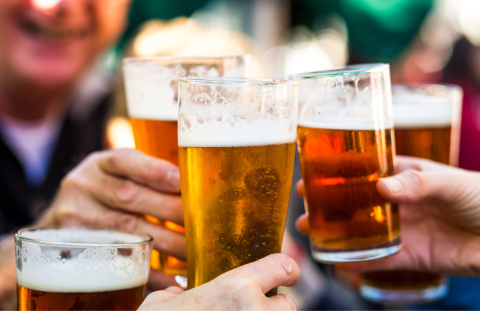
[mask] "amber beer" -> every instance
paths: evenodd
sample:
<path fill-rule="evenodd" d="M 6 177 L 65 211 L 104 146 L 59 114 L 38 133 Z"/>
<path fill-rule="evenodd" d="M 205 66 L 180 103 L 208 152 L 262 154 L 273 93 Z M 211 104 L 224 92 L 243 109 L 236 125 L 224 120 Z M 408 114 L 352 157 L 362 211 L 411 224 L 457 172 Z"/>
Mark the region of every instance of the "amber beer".
<path fill-rule="evenodd" d="M 155 120 L 138 118 L 132 117 L 130 120 L 133 131 L 136 149 L 152 156 L 166 160 L 178 166 L 178 132 L 176 119 L 168 121 L 168 115 L 164 117 L 166 120 Z M 152 249 L 152 268 L 162 271 L 169 275 L 174 275 L 187 276 L 187 263 L 174 257 Z M 150 216 L 145 216 L 146 219 L 153 223 L 164 226 L 173 231 L 181 233 L 185 232 L 183 227 L 172 222 L 166 221 L 162 221 Z"/>
<path fill-rule="evenodd" d="M 17 285 L 18 310 L 109 310 L 136 310 L 140 306 L 144 299 L 146 294 L 146 285 L 121 290 L 90 292 L 59 292 L 36 290 Z"/>
<path fill-rule="evenodd" d="M 257 146 L 190 147 L 180 146 L 182 194 L 186 218 L 187 236 L 188 271 L 194 271 L 188 275 L 188 287 L 193 288 L 212 280 L 223 273 L 240 266 L 260 259 L 270 254 L 281 252 L 283 234 L 289 199 L 295 152 L 295 142 Z M 248 136 L 244 139 L 248 142 Z"/>
<path fill-rule="evenodd" d="M 146 296 L 146 285 L 148 278 L 150 251 L 152 241 L 151 237 L 144 237 L 122 232 L 99 229 L 85 228 L 34 228 L 19 230 L 15 235 L 16 244 L 17 278 L 17 304 L 18 310 L 135 310 L 140 306 Z"/>
<path fill-rule="evenodd" d="M 136 149 L 158 158 L 166 160 L 178 166 L 178 146 L 177 131 L 178 109 L 178 87 L 179 79 L 184 76 L 245 76 L 248 72 L 250 58 L 248 54 L 239 56 L 211 57 L 185 57 L 175 56 L 153 57 L 144 58 L 140 57 L 126 58 L 123 64 L 127 105 L 133 131 Z M 183 286 L 187 272 L 186 263 L 166 254 L 153 250 L 152 255 L 152 268 L 161 270 L 169 275 L 175 275 L 177 282 Z M 156 219 L 150 216 L 144 217 L 151 222 L 163 226 L 173 231 L 181 233 L 185 232 L 183 227 L 172 222 Z"/>
<path fill-rule="evenodd" d="M 456 165 L 458 160 L 459 132 L 459 106 L 461 98 L 461 92 L 458 87 L 445 85 L 395 85 L 393 89 L 393 113 L 394 119 L 396 148 L 397 154 L 428 159 L 446 164 Z M 378 301 L 407 302 L 424 302 L 441 298 L 448 292 L 444 275 L 434 273 L 403 270 L 395 271 L 376 271 L 362 274 L 362 295 L 369 299 Z"/>
<path fill-rule="evenodd" d="M 193 288 L 209 282 L 223 273 L 281 251 L 284 228 L 289 201 L 294 162 L 298 104 L 296 94 L 296 82 L 283 80 L 215 79 L 204 79 L 182 78 L 180 84 L 179 137 L 179 153 L 182 196 L 186 233 L 188 273 L 188 288 Z M 266 295 L 274 295 L 277 289 L 273 289 Z"/>
<path fill-rule="evenodd" d="M 394 152 L 392 142 L 393 130 L 377 131 L 373 129 L 362 129 L 350 128 L 338 129 L 318 128 L 315 123 L 311 123 L 299 121 L 298 136 L 298 145 L 309 215 L 310 235 L 313 249 L 318 251 L 339 250 L 343 251 L 365 249 L 382 245 L 391 245 L 393 240 L 398 240 L 400 231 L 398 206 L 385 201 L 378 193 L 376 189 L 376 184 L 379 178 L 393 175 L 393 156 Z"/>

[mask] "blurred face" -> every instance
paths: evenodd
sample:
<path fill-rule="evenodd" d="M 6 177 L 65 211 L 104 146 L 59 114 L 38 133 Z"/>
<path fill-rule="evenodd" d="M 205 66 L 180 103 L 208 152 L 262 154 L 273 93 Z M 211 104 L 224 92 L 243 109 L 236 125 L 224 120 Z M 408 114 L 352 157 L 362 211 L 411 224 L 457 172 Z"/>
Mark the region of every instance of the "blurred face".
<path fill-rule="evenodd" d="M 80 74 L 90 65 L 97 55 L 115 40 L 120 34 L 124 27 L 129 4 L 129 0 L 0 0 L 0 83 L 11 83 L 20 81 L 46 88 L 56 88 L 71 85 Z"/>

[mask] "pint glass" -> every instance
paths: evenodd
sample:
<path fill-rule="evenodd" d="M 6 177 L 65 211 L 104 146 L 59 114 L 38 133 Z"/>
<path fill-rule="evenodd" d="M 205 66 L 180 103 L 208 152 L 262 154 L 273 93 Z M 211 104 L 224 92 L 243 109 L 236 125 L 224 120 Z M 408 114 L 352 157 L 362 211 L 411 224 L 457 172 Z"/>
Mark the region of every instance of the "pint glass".
<path fill-rule="evenodd" d="M 271 254 L 280 252 L 288 206 L 294 161 L 298 106 L 297 97 L 297 82 L 281 80 L 209 79 L 181 78 L 180 83 L 179 138 L 179 151 L 181 182 L 187 245 L 188 287 L 192 288 L 210 281 L 223 273 Z M 272 295 L 276 293 L 276 289 L 267 294 Z"/>
<path fill-rule="evenodd" d="M 134 310 L 138 308 L 145 298 L 146 288 L 150 266 L 150 257 L 152 238 L 139 234 L 132 234 L 118 231 L 87 228 L 32 228 L 19 230 L 15 234 L 17 289 L 17 306 L 19 310 Z"/>
<path fill-rule="evenodd" d="M 178 147 L 177 130 L 178 108 L 178 87 L 179 79 L 184 76 L 209 77 L 237 76 L 242 77 L 247 75 L 250 67 L 250 55 L 241 55 L 239 56 L 213 57 L 180 57 L 126 58 L 123 65 L 127 102 L 136 148 L 147 154 L 166 160 L 178 166 Z M 169 275 L 176 276 L 177 282 L 181 284 L 185 282 L 187 264 L 174 257 L 152 250 L 152 268 L 162 271 Z M 150 221 L 174 231 L 184 233 L 184 228 L 174 223 L 157 219 L 150 216 L 144 216 Z"/>
<path fill-rule="evenodd" d="M 298 146 L 302 175 L 305 184 L 306 202 L 309 221 L 312 256 L 319 262 L 355 262 L 376 259 L 391 255 L 400 250 L 400 231 L 398 206 L 385 201 L 378 193 L 376 187 L 378 179 L 393 174 L 395 150 L 393 128 L 390 78 L 388 64 L 364 64 L 335 70 L 293 75 L 289 78 L 299 81 L 299 97 Z"/>
<path fill-rule="evenodd" d="M 450 165 L 457 165 L 460 133 L 462 90 L 458 86 L 442 84 L 426 84 L 424 85 L 396 85 L 392 86 L 393 96 L 393 113 L 397 154 L 424 158 Z M 390 302 L 403 303 L 426 302 L 438 299 L 446 295 L 448 288 L 445 277 L 439 274 L 424 272 L 406 271 L 402 270 L 385 272 L 379 271 L 364 273 L 362 277 L 361 295 L 367 299 L 379 302 Z"/>

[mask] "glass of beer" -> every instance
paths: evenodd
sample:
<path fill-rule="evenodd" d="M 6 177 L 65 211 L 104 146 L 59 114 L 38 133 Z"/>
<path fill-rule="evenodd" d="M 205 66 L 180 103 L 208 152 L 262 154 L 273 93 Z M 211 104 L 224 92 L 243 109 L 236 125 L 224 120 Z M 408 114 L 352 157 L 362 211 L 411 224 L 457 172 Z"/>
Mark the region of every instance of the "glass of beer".
<path fill-rule="evenodd" d="M 127 102 L 136 148 L 149 155 L 166 160 L 178 166 L 178 147 L 177 130 L 178 108 L 178 84 L 180 78 L 187 75 L 198 77 L 244 77 L 249 74 L 251 55 L 239 55 L 237 56 L 213 57 L 187 57 L 173 56 L 142 58 L 125 58 L 123 65 Z M 172 256 L 152 250 L 152 268 L 162 271 L 169 275 L 175 276 L 177 282 L 184 286 L 186 281 L 186 263 Z M 185 233 L 184 228 L 172 222 L 160 220 L 150 216 L 145 216 L 149 221 L 167 228 L 176 232 Z"/>
<path fill-rule="evenodd" d="M 150 236 L 111 230 L 76 227 L 54 227 L 50 228 L 30 228 L 19 230 L 15 234 L 17 293 L 17 304 L 18 310 L 135 310 L 140 306 L 146 296 L 146 285 L 149 275 L 152 240 Z"/>
<path fill-rule="evenodd" d="M 284 80 L 216 79 L 181 78 L 180 83 L 180 103 L 178 131 L 181 184 L 187 244 L 188 287 L 193 288 L 210 281 L 223 273 L 271 254 L 280 253 L 288 205 L 294 164 L 298 109 L 297 92 L 297 82 Z M 275 288 L 266 295 L 277 294 Z"/>
<path fill-rule="evenodd" d="M 377 191 L 376 186 L 378 179 L 393 174 L 395 151 L 393 127 L 390 77 L 388 64 L 364 64 L 334 70 L 292 75 L 290 78 L 299 81 L 299 105 L 298 138 L 297 142 L 302 174 L 305 186 L 307 212 L 309 220 L 312 255 L 316 261 L 331 263 L 364 261 L 376 259 L 391 255 L 399 251 L 401 246 L 398 205 L 384 201 Z"/>
<path fill-rule="evenodd" d="M 393 114 L 395 130 L 395 137 L 397 154 L 424 158 L 450 165 L 457 165 L 460 134 L 462 91 L 459 86 L 443 84 L 423 84 L 421 85 L 393 85 L 392 89 L 393 95 Z M 443 275 L 427 272 L 397 270 L 399 271 L 376 271 L 362 274 L 361 293 L 363 297 L 376 302 L 403 303 L 416 303 L 433 301 L 443 297 L 447 294 L 448 290 L 446 279 Z"/>

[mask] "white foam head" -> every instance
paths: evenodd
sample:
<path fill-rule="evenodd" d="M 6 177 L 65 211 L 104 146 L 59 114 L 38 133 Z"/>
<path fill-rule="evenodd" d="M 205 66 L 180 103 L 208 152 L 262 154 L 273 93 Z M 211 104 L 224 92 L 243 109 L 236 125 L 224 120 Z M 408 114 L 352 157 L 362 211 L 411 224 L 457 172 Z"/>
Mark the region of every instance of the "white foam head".
<path fill-rule="evenodd" d="M 412 128 L 435 127 L 447 127 L 460 121 L 461 101 L 462 91 L 458 86 L 437 84 L 413 85 L 404 85 L 400 84 L 392 86 L 393 98 L 392 96 L 393 106 L 393 113 L 394 123 L 396 128 Z"/>
<path fill-rule="evenodd" d="M 22 232 L 21 235 L 27 239 L 17 237 L 16 250 L 17 256 L 17 284 L 24 287 L 35 290 L 53 292 L 96 292 L 126 289 L 145 285 L 148 278 L 150 260 L 150 246 L 140 242 L 145 241 L 141 236 L 108 230 L 76 229 L 70 228 L 68 229 L 48 229 Z M 76 243 L 67 245 L 61 243 Z M 120 243 L 128 245 L 114 245 Z M 87 244 L 83 246 L 77 243 Z M 35 239 L 33 242 L 28 239 Z"/>
<path fill-rule="evenodd" d="M 181 106 L 179 112 L 179 123 L 178 141 L 180 147 L 220 147 L 255 146 L 290 143 L 295 142 L 296 134 L 298 106 L 296 82 L 284 80 L 218 79 L 187 79 L 181 79 L 180 86 Z"/>
<path fill-rule="evenodd" d="M 220 57 L 201 57 L 197 58 L 183 57 L 132 58 L 126 59 L 123 66 L 125 87 L 127 102 L 127 107 L 131 118 L 136 118 L 153 120 L 176 121 L 178 118 L 178 105 L 177 96 L 179 79 L 184 76 L 203 77 L 243 77 L 248 75 L 249 67 L 249 55 L 242 56 Z"/>

